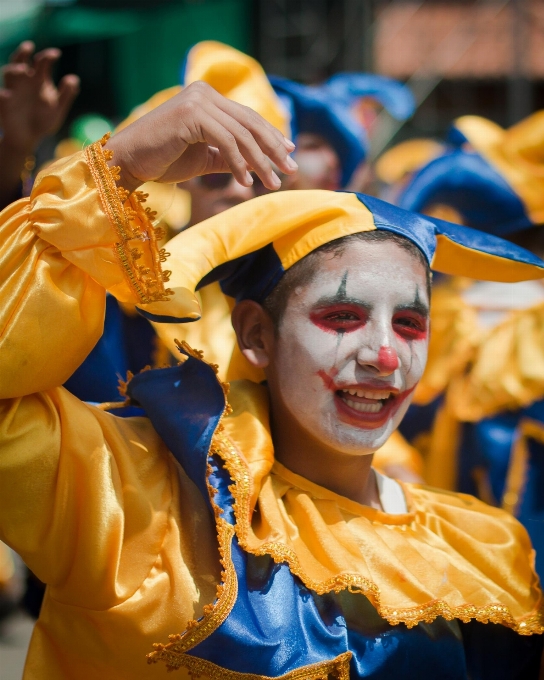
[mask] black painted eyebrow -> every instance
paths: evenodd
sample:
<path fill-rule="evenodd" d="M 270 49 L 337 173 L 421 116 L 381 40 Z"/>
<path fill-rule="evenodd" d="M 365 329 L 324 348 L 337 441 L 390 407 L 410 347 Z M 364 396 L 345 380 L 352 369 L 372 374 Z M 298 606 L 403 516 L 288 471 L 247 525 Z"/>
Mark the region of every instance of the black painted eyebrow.
<path fill-rule="evenodd" d="M 395 312 L 404 311 L 413 311 L 423 316 L 428 317 L 430 312 L 429 307 L 419 300 L 406 304 L 395 306 Z"/>
<path fill-rule="evenodd" d="M 336 294 L 331 296 L 325 296 L 318 299 L 314 306 L 317 307 L 325 307 L 340 304 L 351 304 L 365 309 L 371 311 L 374 306 L 358 298 L 352 297 L 342 294 Z M 429 317 L 429 307 L 418 298 L 412 302 L 395 306 L 395 313 L 402 311 L 413 311 L 425 317 Z"/>
<path fill-rule="evenodd" d="M 370 310 L 374 306 L 360 299 L 348 296 L 342 292 L 329 296 L 324 296 L 318 299 L 314 306 L 319 307 L 323 307 L 338 304 L 351 304 Z"/>

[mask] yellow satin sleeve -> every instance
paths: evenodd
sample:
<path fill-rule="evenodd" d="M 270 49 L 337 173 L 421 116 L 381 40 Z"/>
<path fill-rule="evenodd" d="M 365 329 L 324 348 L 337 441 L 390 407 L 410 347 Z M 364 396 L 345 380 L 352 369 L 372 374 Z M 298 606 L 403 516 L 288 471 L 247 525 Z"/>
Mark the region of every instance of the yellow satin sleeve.
<path fill-rule="evenodd" d="M 21 396 L 61 385 L 83 361 L 101 335 L 104 321 L 106 289 L 124 302 L 143 303 L 167 298 L 154 231 L 141 204 L 142 195 L 137 193 L 129 196 L 115 185 L 115 176 L 107 166 L 108 157 L 98 142 L 86 150 L 54 164 L 38 176 L 30 197 L 9 206 L 0 216 L 0 398 Z"/>

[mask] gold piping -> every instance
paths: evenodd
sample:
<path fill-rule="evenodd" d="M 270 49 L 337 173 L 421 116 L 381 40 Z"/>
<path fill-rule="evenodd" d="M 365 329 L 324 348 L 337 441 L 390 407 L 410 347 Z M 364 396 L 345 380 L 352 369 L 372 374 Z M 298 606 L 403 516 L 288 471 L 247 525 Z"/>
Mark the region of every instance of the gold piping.
<path fill-rule="evenodd" d="M 191 678 L 199 678 L 203 676 L 212 680 L 349 680 L 349 664 L 352 656 L 351 652 L 346 652 L 330 661 L 320 662 L 299 668 L 286 674 L 273 678 L 266 676 L 249 673 L 241 673 L 223 668 L 209 661 L 188 655 L 183 655 L 172 660 L 172 665 L 168 665 L 168 670 L 176 670 L 182 667 L 186 668 Z"/>

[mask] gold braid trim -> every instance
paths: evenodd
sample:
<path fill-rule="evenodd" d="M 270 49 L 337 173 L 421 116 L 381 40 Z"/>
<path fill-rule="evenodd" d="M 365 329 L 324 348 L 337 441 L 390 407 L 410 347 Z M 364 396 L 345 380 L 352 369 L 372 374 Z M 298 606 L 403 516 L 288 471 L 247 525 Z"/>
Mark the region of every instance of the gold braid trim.
<path fill-rule="evenodd" d="M 224 511 L 213 501 L 217 491 L 208 481 L 212 470 L 208 464 L 206 482 L 210 500 L 215 515 L 220 561 L 222 569 L 215 602 L 203 606 L 203 616 L 198 620 L 190 620 L 184 633 L 169 635 L 169 643 L 153 643 L 154 651 L 147 655 L 148 663 L 165 662 L 168 670 L 174 670 L 184 666 L 188 667 L 195 658 L 184 654 L 211 635 L 228 617 L 236 600 L 238 592 L 238 584 L 237 575 L 231 557 L 232 540 L 235 534 L 234 527 L 220 516 Z M 203 361 L 203 352 L 192 348 L 185 342 L 176 342 L 178 347 L 194 358 Z M 225 415 L 231 412 L 231 408 L 226 399 L 229 385 L 219 381 L 225 395 L 225 405 L 215 432 L 223 428 L 221 421 Z M 218 369 L 215 364 L 209 364 L 216 374 Z M 211 677 L 223 678 L 228 675 L 217 674 Z M 214 449 L 213 443 L 208 455 L 213 455 Z M 125 387 L 133 376 L 128 377 Z"/>
<path fill-rule="evenodd" d="M 322 662 L 302 667 L 273 679 L 269 676 L 265 676 L 248 673 L 240 673 L 223 668 L 211 662 L 193 656 L 185 655 L 181 658 L 176 659 L 176 666 L 170 666 L 168 670 L 175 670 L 183 667 L 188 670 L 190 677 L 195 678 L 205 677 L 211 680 L 349 680 L 349 664 L 352 656 L 351 652 L 345 652 L 331 661 Z"/>
<path fill-rule="evenodd" d="M 119 241 L 114 244 L 113 249 L 128 282 L 141 304 L 168 300 L 173 291 L 165 288 L 164 284 L 169 278 L 171 272 L 162 270 L 161 263 L 165 261 L 168 254 L 165 250 L 158 247 L 158 240 L 161 234 L 153 226 L 151 221 L 156 214 L 148 208 L 141 207 L 148 195 L 138 191 L 131 194 L 121 187 L 117 187 L 116 183 L 119 179 L 120 167 L 109 167 L 107 163 L 113 156 L 112 151 L 102 149 L 109 137 L 109 133 L 99 141 L 85 148 L 85 156 L 98 192 L 104 211 L 119 237 Z M 149 241 L 149 246 L 141 245 Z"/>
<path fill-rule="evenodd" d="M 220 456 L 233 480 L 233 485 L 229 488 L 235 500 L 234 509 L 236 520 L 235 530 L 241 547 L 247 552 L 258 556 L 269 555 L 277 563 L 286 563 L 292 573 L 300 578 L 306 587 L 320 595 L 344 590 L 365 595 L 376 609 L 380 616 L 393 626 L 403 622 L 409 629 L 421 622 L 430 623 L 440 616 L 447 620 L 458 619 L 466 623 L 473 619 L 483 623 L 497 623 L 512 629 L 523 635 L 540 634 L 544 632 L 544 602 L 541 600 L 536 608 L 524 617 L 516 620 L 505 605 L 495 604 L 479 607 L 469 604 L 452 607 L 442 600 L 435 600 L 416 607 L 401 609 L 380 604 L 380 588 L 374 583 L 358 574 L 342 573 L 323 581 L 315 581 L 306 574 L 295 552 L 285 544 L 278 542 L 265 543 L 257 549 L 249 547 L 247 539 L 251 520 L 250 498 L 251 490 L 251 479 L 248 468 L 235 447 L 223 432 L 219 431 L 214 437 L 212 444 L 212 452 Z"/>

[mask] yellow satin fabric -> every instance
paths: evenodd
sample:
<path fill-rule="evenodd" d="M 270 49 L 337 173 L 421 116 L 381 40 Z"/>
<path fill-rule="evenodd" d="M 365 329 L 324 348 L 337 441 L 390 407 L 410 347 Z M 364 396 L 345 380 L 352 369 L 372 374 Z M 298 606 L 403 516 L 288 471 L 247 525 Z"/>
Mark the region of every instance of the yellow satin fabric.
<path fill-rule="evenodd" d="M 11 553 L 8 547 L 0 541 L 0 595 L 2 591 L 11 580 L 15 572 L 14 565 Z"/>
<path fill-rule="evenodd" d="M 17 551 L 38 577 L 49 586 L 31 642 L 24 678 L 55 680 L 78 678 L 83 680 L 164 677 L 164 668 L 147 666 L 145 657 L 154 642 L 186 627 L 187 621 L 201 616 L 204 606 L 215 600 L 219 571 L 215 525 L 198 491 L 174 461 L 146 418 L 119 419 L 81 402 L 59 386 L 91 349 L 102 330 L 106 286 L 129 303 L 138 300 L 113 249 L 120 236 L 105 213 L 115 205 L 104 206 L 83 153 L 53 166 L 36 183 L 31 197 L 3 211 L 0 220 L 0 261 L 3 303 L 0 309 L 0 537 Z M 147 251 L 137 262 L 151 255 L 148 240 L 140 243 Z"/>
<path fill-rule="evenodd" d="M 454 279 L 436 288 L 431 305 L 431 336 L 427 367 L 413 399 L 418 403 L 427 403 L 445 391 L 448 404 L 457 418 L 464 421 L 477 421 L 508 409 L 516 410 L 544 397 L 544 304 L 540 303 L 530 308 L 512 311 L 494 328 L 483 328 L 478 321 L 477 311 L 463 300 L 462 291 L 470 284 L 464 280 Z"/>
<path fill-rule="evenodd" d="M 403 621 L 409 625 L 441 615 L 447 618 L 493 618 L 495 611 L 499 620 L 521 632 L 533 625 L 533 631 L 542 625 L 538 579 L 533 569 L 534 555 L 525 529 L 511 516 L 472 497 L 409 484 L 403 485 L 409 512 L 402 515 L 390 515 L 346 499 L 291 472 L 274 460 L 268 423 L 266 388 L 247 382 L 233 384 L 229 400 L 235 411 L 224 421 L 225 433 L 235 447 L 226 458 L 235 479 L 237 534 L 244 548 L 254 554 L 271 554 L 277 562 L 286 562 L 308 587 L 320 594 L 346 587 L 366 594 L 381 615 L 392 623 Z"/>
<path fill-rule="evenodd" d="M 478 116 L 463 116 L 455 121 L 455 126 L 467 137 L 469 144 L 491 163 L 509 183 L 525 206 L 526 211 L 534 225 L 538 225 L 544 223 L 544 110 L 539 110 L 506 130 L 489 120 Z"/>
<path fill-rule="evenodd" d="M 227 378 L 227 371 L 236 343 L 236 337 L 231 322 L 231 309 L 228 298 L 223 294 L 218 283 L 213 283 L 200 290 L 197 294 L 202 311 L 202 317 L 198 321 L 187 323 L 165 324 L 152 322 L 155 332 L 162 343 L 176 359 L 180 359 L 180 353 L 175 341 L 185 341 L 192 347 L 203 351 L 206 361 L 219 366 L 218 377 L 224 382 Z"/>

